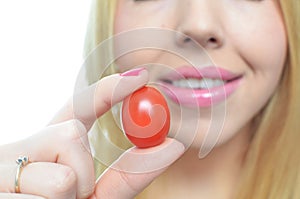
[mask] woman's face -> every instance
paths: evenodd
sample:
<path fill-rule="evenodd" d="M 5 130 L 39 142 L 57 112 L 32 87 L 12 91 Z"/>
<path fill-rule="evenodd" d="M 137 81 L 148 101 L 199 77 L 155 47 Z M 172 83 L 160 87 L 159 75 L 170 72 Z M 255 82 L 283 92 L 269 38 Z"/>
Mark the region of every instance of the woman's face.
<path fill-rule="evenodd" d="M 194 146 L 200 146 L 206 133 L 210 131 L 214 131 L 211 125 L 218 126 L 213 133 L 220 134 L 218 145 L 224 143 L 236 135 L 249 124 L 252 118 L 264 107 L 278 85 L 283 69 L 287 52 L 287 43 L 285 31 L 278 3 L 274 0 L 142 0 L 117 0 L 117 6 L 114 27 L 115 34 L 124 32 L 139 28 L 157 28 L 168 31 L 175 30 L 174 35 L 158 38 L 159 44 L 167 49 L 176 48 L 191 59 L 203 56 L 203 50 L 207 56 L 203 59 L 203 63 L 197 62 L 196 66 L 179 56 L 162 50 L 148 49 L 142 49 L 125 55 L 117 60 L 120 72 L 124 71 L 136 66 L 148 64 L 151 81 L 163 85 L 161 91 L 166 95 L 171 107 L 172 117 L 172 132 L 176 132 L 180 125 L 179 120 L 183 121 L 182 125 L 185 132 L 191 131 L 196 132 L 197 136 L 194 141 Z M 149 34 L 144 34 L 144 39 L 156 40 Z M 195 47 L 195 43 L 202 46 L 202 52 L 198 51 Z M 200 110 L 195 118 L 193 111 Z M 186 115 L 181 118 L 183 109 Z M 154 65 L 150 63 L 159 63 Z"/>

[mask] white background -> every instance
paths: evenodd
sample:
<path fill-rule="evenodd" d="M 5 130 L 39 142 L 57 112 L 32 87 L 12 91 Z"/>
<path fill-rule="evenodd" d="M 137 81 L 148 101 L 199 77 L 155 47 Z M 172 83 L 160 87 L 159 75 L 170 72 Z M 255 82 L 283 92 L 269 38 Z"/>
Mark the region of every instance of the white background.
<path fill-rule="evenodd" d="M 44 127 L 64 103 L 72 94 L 73 88 L 77 74 L 83 61 L 82 56 L 83 43 L 90 4 L 90 0 L 0 0 L 0 113 L 0 144 L 12 142 L 26 137 L 37 132 Z"/>

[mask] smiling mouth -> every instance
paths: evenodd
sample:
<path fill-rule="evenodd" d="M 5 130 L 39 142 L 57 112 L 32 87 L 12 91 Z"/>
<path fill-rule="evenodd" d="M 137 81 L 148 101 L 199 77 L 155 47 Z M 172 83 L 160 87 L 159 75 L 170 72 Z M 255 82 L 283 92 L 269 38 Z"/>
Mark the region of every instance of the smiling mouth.
<path fill-rule="evenodd" d="M 191 89 L 204 90 L 222 86 L 228 83 L 240 78 L 242 76 L 239 76 L 229 80 L 216 79 L 208 78 L 203 78 L 199 79 L 195 78 L 188 78 L 176 80 L 163 80 L 161 81 L 167 84 L 171 84 L 173 86 L 181 88 Z"/>
<path fill-rule="evenodd" d="M 224 69 L 216 67 L 208 67 L 200 69 L 197 69 L 193 67 L 183 67 L 176 69 L 176 73 L 173 72 L 165 76 L 160 80 L 162 84 L 161 87 L 162 90 L 168 98 L 177 103 L 184 106 L 193 107 L 208 107 L 212 105 L 223 101 L 227 99 L 232 93 L 236 91 L 239 86 L 242 79 L 243 79 L 243 75 L 238 75 Z"/>
<path fill-rule="evenodd" d="M 239 79 L 243 76 L 241 75 L 235 75 L 234 77 L 232 74 L 230 78 L 228 74 L 227 77 L 223 77 L 213 78 L 199 76 L 197 79 L 197 77 L 193 77 L 175 78 L 173 80 L 171 79 L 163 79 L 161 80 L 163 83 L 172 85 L 172 86 L 180 88 L 193 89 L 201 90 L 210 89 L 217 87 L 223 86 L 226 84 Z M 220 73 L 219 76 L 221 76 Z M 211 75 L 214 76 L 216 75 Z"/>

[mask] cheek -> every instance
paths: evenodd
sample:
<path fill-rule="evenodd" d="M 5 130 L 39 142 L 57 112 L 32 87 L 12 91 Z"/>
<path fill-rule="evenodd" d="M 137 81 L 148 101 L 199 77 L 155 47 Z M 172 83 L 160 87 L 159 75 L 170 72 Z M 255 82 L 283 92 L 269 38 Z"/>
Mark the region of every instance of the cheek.
<path fill-rule="evenodd" d="M 286 58 L 287 50 L 287 43 L 285 34 L 282 28 L 274 29 L 271 28 L 272 31 L 262 32 L 260 35 L 259 31 L 257 34 L 261 36 L 256 37 L 254 36 L 252 40 L 254 44 L 249 44 L 248 48 L 246 48 L 247 52 L 249 58 L 247 59 L 253 68 L 253 70 L 258 70 L 268 72 L 276 73 L 280 73 L 284 64 Z"/>
<path fill-rule="evenodd" d="M 119 0 L 121 1 L 118 3 L 115 15 L 114 28 L 114 35 L 118 34 L 120 36 L 118 40 L 114 42 L 114 53 L 117 58 L 116 62 L 117 68 L 120 72 L 127 70 L 133 67 L 139 66 L 155 62 L 160 59 L 163 55 L 162 51 L 158 50 L 146 49 L 144 45 L 139 43 L 137 37 L 141 37 L 145 40 L 155 43 L 161 40 L 159 46 L 165 46 L 165 41 L 160 37 L 152 37 L 150 33 L 145 32 L 141 35 L 133 30 L 140 30 L 143 28 L 160 28 L 164 29 L 166 28 L 170 29 L 174 26 L 175 20 L 173 16 L 174 14 L 174 9 L 169 8 L 171 4 L 172 6 L 174 0 L 169 0 L 158 2 L 148 2 L 144 4 L 138 5 L 142 7 L 138 7 L 131 2 Z M 118 53 L 126 48 L 127 49 L 125 53 Z M 129 38 L 125 35 L 130 35 Z M 120 56 L 118 55 L 123 54 Z"/>
<path fill-rule="evenodd" d="M 248 67 L 247 86 L 248 96 L 250 93 L 253 99 L 247 99 L 245 104 L 257 111 L 265 105 L 270 97 L 272 96 L 279 83 L 285 63 L 287 54 L 287 40 L 284 26 L 280 19 L 270 19 L 269 22 L 262 22 L 261 25 L 252 36 L 247 43 L 243 46 L 242 50 L 243 50 L 244 59 L 247 63 Z M 244 94 L 247 96 L 247 93 Z"/>
<path fill-rule="evenodd" d="M 279 82 L 285 64 L 287 53 L 287 40 L 284 25 L 280 17 L 275 12 L 271 14 L 261 14 L 260 17 L 254 19 L 245 26 L 240 26 L 239 30 L 235 29 L 235 36 L 230 38 L 233 44 L 235 51 L 240 58 L 237 60 L 242 60 L 241 65 L 244 66 L 245 72 L 245 77 L 240 90 L 236 94 L 232 102 L 228 101 L 228 113 L 226 118 L 226 122 L 224 126 L 224 134 L 220 137 L 220 142 L 224 142 L 233 136 L 241 129 L 246 126 L 265 105 L 273 94 Z"/>
<path fill-rule="evenodd" d="M 160 52 L 156 50 L 152 50 L 142 49 L 144 50 L 139 50 L 132 52 L 126 54 L 120 57 L 115 60 L 116 66 L 118 71 L 121 72 L 128 70 L 135 67 L 147 67 L 156 63 L 159 64 L 161 63 L 154 60 L 158 60 L 161 56 L 161 52 Z M 115 44 L 115 50 L 120 47 L 118 44 Z"/>
<path fill-rule="evenodd" d="M 129 1 L 121 0 L 117 5 L 115 14 L 114 29 L 114 34 L 133 29 L 147 27 L 167 28 L 171 28 L 177 22 L 174 18 L 176 15 L 176 7 L 173 0 L 168 0 L 156 2 L 157 1 L 151 1 L 142 3 L 139 5 Z"/>
<path fill-rule="evenodd" d="M 247 29 L 239 35 L 245 35 L 236 40 L 239 46 L 240 53 L 244 60 L 249 66 L 249 69 L 256 73 L 261 74 L 265 77 L 274 81 L 278 80 L 282 72 L 283 67 L 286 59 L 287 53 L 287 39 L 284 25 L 280 16 L 274 13 L 275 14 L 268 14 L 267 17 L 263 17 L 260 19 L 252 20 L 258 23 L 249 23 Z"/>
<path fill-rule="evenodd" d="M 134 29 L 136 29 L 145 26 L 145 20 L 143 23 L 135 18 L 137 18 L 136 14 L 130 13 L 126 6 L 119 2 L 118 8 L 116 11 L 114 25 L 114 35 L 118 34 L 117 38 L 114 42 L 114 46 L 113 51 L 116 58 L 115 62 L 118 70 L 121 72 L 128 70 L 131 68 L 143 65 L 143 60 L 151 60 L 156 54 L 150 50 L 139 50 L 139 45 L 142 49 L 142 45 L 137 43 L 137 39 L 134 37 L 139 36 L 134 33 Z"/>

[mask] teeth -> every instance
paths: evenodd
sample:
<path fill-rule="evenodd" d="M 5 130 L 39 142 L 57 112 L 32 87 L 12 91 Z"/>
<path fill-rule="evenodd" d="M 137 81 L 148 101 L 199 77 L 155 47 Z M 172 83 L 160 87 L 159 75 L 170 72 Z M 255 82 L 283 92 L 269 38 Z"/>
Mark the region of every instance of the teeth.
<path fill-rule="evenodd" d="M 172 81 L 172 84 L 177 87 L 187 88 L 196 89 L 209 89 L 215 87 L 221 86 L 225 84 L 226 82 L 222 80 L 218 79 L 214 79 L 204 78 L 200 80 L 201 79 L 190 78 L 186 78 L 188 79 L 182 79 L 174 81 Z"/>

